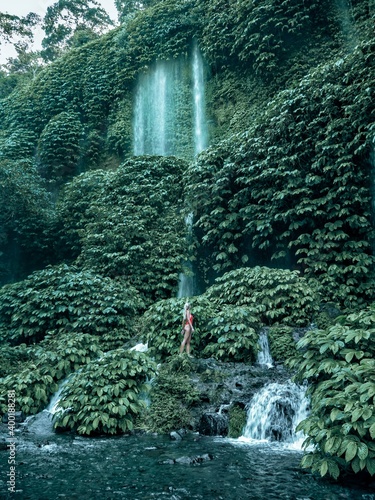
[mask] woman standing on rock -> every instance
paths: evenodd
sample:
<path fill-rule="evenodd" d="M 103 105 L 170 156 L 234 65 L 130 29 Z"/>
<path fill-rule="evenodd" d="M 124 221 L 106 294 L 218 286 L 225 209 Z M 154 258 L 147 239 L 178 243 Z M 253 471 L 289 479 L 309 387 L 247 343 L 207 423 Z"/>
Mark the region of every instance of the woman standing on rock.
<path fill-rule="evenodd" d="M 191 347 L 190 345 L 192 333 L 194 331 L 193 324 L 193 320 L 194 318 L 190 310 L 190 304 L 187 302 L 184 307 L 184 312 L 182 324 L 182 330 L 181 332 L 184 336 L 183 340 L 180 347 L 180 355 L 184 350 L 186 345 L 186 352 L 190 357 L 190 351 Z"/>

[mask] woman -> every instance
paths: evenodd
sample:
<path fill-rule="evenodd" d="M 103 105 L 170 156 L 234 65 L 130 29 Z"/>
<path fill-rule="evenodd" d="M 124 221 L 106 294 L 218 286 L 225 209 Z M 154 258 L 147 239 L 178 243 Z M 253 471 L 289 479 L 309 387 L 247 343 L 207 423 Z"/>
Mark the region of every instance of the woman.
<path fill-rule="evenodd" d="M 184 312 L 182 326 L 182 334 L 184 334 L 184 337 L 180 347 L 180 355 L 184 350 L 186 345 L 186 352 L 190 357 L 190 351 L 191 347 L 190 345 L 192 333 L 194 331 L 193 324 L 193 316 L 190 310 L 190 304 L 186 303 L 184 308 Z"/>

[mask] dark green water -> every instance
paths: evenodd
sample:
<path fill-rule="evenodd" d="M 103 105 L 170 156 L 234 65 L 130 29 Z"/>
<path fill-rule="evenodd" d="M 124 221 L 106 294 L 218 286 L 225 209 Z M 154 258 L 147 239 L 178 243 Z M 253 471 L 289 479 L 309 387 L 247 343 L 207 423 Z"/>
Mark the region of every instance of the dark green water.
<path fill-rule="evenodd" d="M 53 500 L 58 499 L 127 499 L 131 500 L 168 499 L 279 500 L 283 499 L 304 500 L 336 500 L 340 499 L 357 500 L 375 500 L 375 491 L 358 486 L 344 487 L 320 480 L 300 470 L 299 465 L 301 455 L 299 451 L 287 450 L 278 445 L 241 443 L 235 440 L 190 435 L 178 442 L 170 440 L 168 436 L 139 436 L 100 438 L 83 438 L 70 435 L 51 435 L 42 437 L 27 435 L 19 436 L 16 451 L 16 493 L 7 493 L 6 473 L 9 469 L 7 451 L 0 451 L 0 499 L 13 499 Z M 183 457 L 201 456 L 207 453 L 212 454 L 213 459 L 194 465 L 174 463 L 162 463 Z"/>

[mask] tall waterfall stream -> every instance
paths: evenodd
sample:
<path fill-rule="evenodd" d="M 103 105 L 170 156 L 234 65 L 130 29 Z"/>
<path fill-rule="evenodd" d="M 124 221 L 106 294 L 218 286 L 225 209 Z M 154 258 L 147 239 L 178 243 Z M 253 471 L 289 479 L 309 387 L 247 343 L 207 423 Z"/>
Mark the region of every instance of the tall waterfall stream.
<path fill-rule="evenodd" d="M 191 158 L 207 147 L 208 143 L 208 132 L 205 111 L 204 64 L 198 46 L 194 44 L 190 58 L 165 61 L 157 61 L 147 71 L 140 75 L 136 86 L 133 116 L 133 149 L 135 155 L 158 155 L 165 156 L 172 155 Z"/>

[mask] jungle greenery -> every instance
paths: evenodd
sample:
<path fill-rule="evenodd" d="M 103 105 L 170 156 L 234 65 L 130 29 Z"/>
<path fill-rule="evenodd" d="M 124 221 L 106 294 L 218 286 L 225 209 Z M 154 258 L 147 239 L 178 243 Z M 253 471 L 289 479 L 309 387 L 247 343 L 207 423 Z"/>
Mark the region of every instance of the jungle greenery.
<path fill-rule="evenodd" d="M 304 458 L 303 466 L 336 479 L 344 470 L 374 475 L 374 373 L 372 340 L 374 332 L 374 156 L 375 50 L 373 1 L 353 0 L 349 3 L 324 0 L 238 0 L 168 0 L 137 2 L 116 1 L 121 24 L 104 35 L 94 31 L 93 22 L 102 30 L 110 23 L 95 1 L 56 1 L 44 21 L 46 31 L 44 67 L 24 44 L 0 75 L 0 288 L 1 394 L 12 387 L 19 395 L 18 407 L 29 415 L 41 410 L 64 377 L 76 372 L 66 385 L 58 425 L 85 434 L 127 432 L 144 417 L 144 427 L 163 426 L 160 412 L 172 382 L 161 372 L 154 386 L 154 407 L 144 414 L 141 395 L 146 381 L 156 372 L 150 357 L 128 351 L 126 341 L 149 341 L 151 355 L 167 363 L 179 348 L 183 299 L 176 299 L 178 277 L 186 261 L 191 258 L 202 292 L 192 299 L 195 317 L 194 352 L 226 361 L 255 361 L 259 330 L 267 327 L 273 356 L 278 362 L 293 358 L 298 380 L 309 379 L 313 413 L 301 426 L 316 450 Z M 198 43 L 206 64 L 206 98 L 211 146 L 195 158 L 132 157 L 132 107 L 137 77 L 159 59 L 190 58 L 194 41 Z M 17 30 L 26 36 L 36 19 L 0 19 L 2 39 Z M 176 394 L 167 405 L 184 426 L 190 419 L 189 399 L 181 411 Z M 313 324 L 319 328 L 306 331 L 296 353 L 292 330 Z M 193 236 L 187 241 L 184 216 L 194 213 Z M 59 25 L 63 6 L 69 10 L 71 23 Z M 173 362 L 182 386 L 186 367 Z M 326 315 L 327 307 L 339 314 Z"/>
<path fill-rule="evenodd" d="M 315 449 L 304 456 L 302 466 L 319 472 L 323 476 L 328 474 L 337 479 L 340 473 L 351 468 L 355 473 L 365 471 L 372 475 L 375 473 L 375 412 L 374 407 L 375 385 L 375 361 L 374 356 L 375 310 L 373 305 L 358 312 L 337 318 L 336 324 L 325 330 L 310 331 L 297 343 L 300 354 L 289 362 L 297 369 L 296 380 L 306 380 L 310 383 L 308 392 L 311 396 L 312 411 L 310 416 L 298 426 L 307 436 L 305 446 L 313 445 Z"/>

